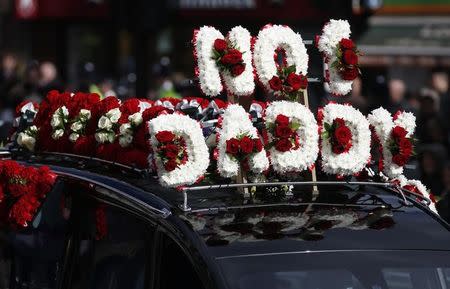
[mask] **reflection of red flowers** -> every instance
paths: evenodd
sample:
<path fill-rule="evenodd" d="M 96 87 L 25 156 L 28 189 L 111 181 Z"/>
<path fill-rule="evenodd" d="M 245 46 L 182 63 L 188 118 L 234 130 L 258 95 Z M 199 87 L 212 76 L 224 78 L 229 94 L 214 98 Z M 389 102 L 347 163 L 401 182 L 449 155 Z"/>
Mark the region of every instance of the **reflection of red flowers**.
<path fill-rule="evenodd" d="M 244 63 L 241 63 L 234 65 L 231 70 L 231 71 L 234 76 L 238 76 L 242 74 L 245 70 L 245 65 Z"/>
<path fill-rule="evenodd" d="M 345 38 L 343 38 L 339 43 L 340 47 L 343 49 L 353 49 L 355 47 L 353 41 L 349 39 Z"/>
<path fill-rule="evenodd" d="M 350 49 L 346 50 L 345 50 L 343 54 L 343 61 L 348 65 L 356 65 L 358 62 L 358 57 L 356 53 L 352 50 L 348 50 Z"/>
<path fill-rule="evenodd" d="M 222 52 L 227 49 L 227 44 L 225 40 L 221 39 L 216 39 L 214 42 L 214 49 L 218 52 Z"/>
<path fill-rule="evenodd" d="M 221 58 L 221 62 L 225 65 L 234 65 L 239 63 L 242 62 L 242 54 L 239 50 L 235 49 L 229 49 L 227 53 Z"/>
<path fill-rule="evenodd" d="M 288 126 L 289 124 L 289 117 L 286 116 L 282 114 L 278 114 L 280 115 L 277 115 L 275 122 L 277 126 Z"/>
<path fill-rule="evenodd" d="M 289 151 L 292 147 L 292 142 L 288 139 L 281 139 L 276 142 L 275 147 L 278 151 L 282 152 L 286 152 Z"/>
<path fill-rule="evenodd" d="M 175 136 L 172 132 L 168 131 L 159 131 L 155 136 L 157 140 L 161 143 L 165 143 L 172 142 L 174 140 Z"/>
<path fill-rule="evenodd" d="M 277 76 L 273 76 L 271 80 L 269 80 L 269 84 L 272 90 L 277 91 L 281 90 L 282 86 L 282 81 Z"/>
<path fill-rule="evenodd" d="M 235 155 L 239 152 L 239 148 L 240 142 L 235 138 L 233 138 L 226 141 L 226 153 L 233 155 Z"/>
<path fill-rule="evenodd" d="M 253 140 L 249 137 L 248 136 L 244 136 L 240 141 L 240 148 L 242 152 L 242 153 L 247 154 L 251 153 L 253 150 L 254 144 Z"/>
<path fill-rule="evenodd" d="M 286 126 L 277 126 L 275 129 L 275 136 L 281 138 L 288 138 L 292 136 L 294 132 L 293 131 L 290 127 Z"/>
<path fill-rule="evenodd" d="M 349 69 L 345 69 L 340 72 L 342 73 L 340 73 L 343 79 L 348 81 L 353 80 L 359 75 L 359 73 L 358 69 L 354 67 L 354 68 Z"/>

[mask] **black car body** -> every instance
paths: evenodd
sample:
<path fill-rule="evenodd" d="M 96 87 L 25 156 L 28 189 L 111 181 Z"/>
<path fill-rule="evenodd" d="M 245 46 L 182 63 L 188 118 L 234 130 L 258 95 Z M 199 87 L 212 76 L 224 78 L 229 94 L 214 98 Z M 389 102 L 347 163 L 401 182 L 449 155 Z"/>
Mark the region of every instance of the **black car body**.
<path fill-rule="evenodd" d="M 303 288 L 314 289 L 379 288 L 450 289 L 450 242 L 449 226 L 415 197 L 408 196 L 386 184 L 363 182 L 336 182 L 296 183 L 290 196 L 282 199 L 261 201 L 251 196 L 245 198 L 231 186 L 205 188 L 183 192 L 162 188 L 153 177 L 141 171 L 102 161 L 60 154 L 44 154 L 30 158 L 18 158 L 23 164 L 36 166 L 49 165 L 58 176 L 58 181 L 30 226 L 22 230 L 2 231 L 0 241 L 0 288 L 206 288 L 260 289 Z M 313 186 L 317 186 L 318 195 L 312 193 Z M 7 152 L 3 157 L 11 158 Z"/>

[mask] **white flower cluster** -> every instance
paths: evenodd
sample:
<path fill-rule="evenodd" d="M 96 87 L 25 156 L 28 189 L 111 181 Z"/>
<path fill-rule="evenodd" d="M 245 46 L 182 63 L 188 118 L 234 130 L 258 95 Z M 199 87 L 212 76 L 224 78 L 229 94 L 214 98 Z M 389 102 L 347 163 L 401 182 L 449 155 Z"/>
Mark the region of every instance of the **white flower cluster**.
<path fill-rule="evenodd" d="M 200 178 L 204 175 L 209 165 L 209 152 L 204 140 L 202 130 L 199 123 L 188 116 L 176 114 L 168 114 L 166 115 L 161 115 L 149 121 L 149 130 L 151 134 L 151 143 L 154 151 L 156 151 L 158 142 L 155 136 L 158 132 L 167 130 L 184 139 L 186 146 L 187 162 L 171 171 L 167 172 L 160 157 L 156 154 L 153 155 L 157 167 L 157 171 L 161 185 L 169 187 L 175 187 L 194 184 Z"/>
<path fill-rule="evenodd" d="M 436 207 L 433 201 L 431 201 L 429 190 L 426 187 L 421 181 L 417 180 L 409 180 L 403 175 L 399 175 L 398 177 L 394 179 L 394 181 L 399 181 L 400 185 L 402 188 L 408 185 L 416 187 L 419 192 L 426 198 L 430 200 L 430 204 L 428 206 L 430 210 L 437 214 L 438 214 Z"/>
<path fill-rule="evenodd" d="M 259 138 L 257 130 L 252 124 L 247 113 L 241 105 L 233 104 L 227 107 L 222 117 L 222 127 L 218 130 L 219 137 L 218 148 L 219 152 L 217 165 L 219 174 L 224 177 L 228 178 L 233 177 L 238 175 L 240 169 L 240 165 L 239 161 L 233 158 L 228 154 L 226 152 L 226 141 L 232 138 L 236 138 L 241 135 L 246 134 L 253 139 Z M 260 152 L 251 154 L 248 160 L 249 167 L 252 172 L 259 174 L 269 168 L 269 161 L 266 155 L 266 151 L 264 149 Z"/>
<path fill-rule="evenodd" d="M 254 47 L 254 64 L 259 80 L 266 89 L 271 92 L 274 92 L 269 85 L 269 81 L 275 76 L 277 76 L 277 66 L 274 58 L 274 54 L 277 48 L 281 48 L 285 50 L 287 66 L 296 65 L 296 73 L 306 75 L 308 68 L 308 56 L 307 51 L 300 34 L 296 33 L 289 27 L 280 25 L 274 25 L 272 26 L 267 26 L 259 31 Z"/>
<path fill-rule="evenodd" d="M 143 122 L 142 113 L 140 112 L 136 112 L 128 117 L 128 122 L 124 124 L 121 125 L 119 129 L 119 144 L 123 147 L 127 147 L 132 143 L 133 139 L 133 135 L 136 128 Z"/>
<path fill-rule="evenodd" d="M 67 106 L 63 106 L 56 109 L 51 118 L 51 122 L 50 122 L 52 129 L 52 138 L 56 140 L 62 137 L 64 133 L 65 127 L 68 122 L 69 110 L 65 107 Z"/>
<path fill-rule="evenodd" d="M 323 120 L 321 130 L 324 131 L 324 123 L 333 124 L 333 120 L 337 118 L 342 118 L 350 130 L 352 135 L 352 146 L 349 151 L 339 154 L 333 153 L 332 148 L 329 138 L 325 139 L 321 138 L 322 169 L 325 173 L 341 175 L 351 175 L 359 172 L 365 167 L 371 156 L 370 152 L 371 138 L 369 123 L 360 111 L 348 105 L 330 103 L 323 108 Z"/>
<path fill-rule="evenodd" d="M 380 107 L 372 111 L 367 117 L 371 126 L 374 128 L 374 131 L 382 147 L 382 169 L 384 174 L 390 178 L 395 178 L 403 173 L 403 166 L 399 166 L 392 161 L 392 154 L 388 148 L 388 144 L 391 138 L 392 129 L 396 126 L 403 127 L 407 132 L 407 137 L 411 137 L 415 130 L 416 125 L 415 122 L 415 117 L 412 113 L 406 112 L 400 112 L 394 121 L 390 113 L 384 108 Z"/>
<path fill-rule="evenodd" d="M 345 20 L 337 20 L 331 19 L 323 28 L 317 43 L 318 50 L 324 55 L 325 63 L 325 71 L 329 71 L 329 80 L 326 86 L 330 93 L 337 95 L 345 95 L 351 91 L 353 81 L 349 81 L 342 79 L 338 71 L 329 65 L 337 59 L 336 53 L 337 47 L 341 39 L 350 37 L 351 32 L 349 23 Z"/>
<path fill-rule="evenodd" d="M 113 143 L 115 139 L 116 135 L 114 129 L 118 122 L 121 116 L 121 112 L 119 108 L 115 108 L 110 110 L 98 120 L 98 126 L 97 131 L 95 134 L 95 138 L 98 143 Z"/>
<path fill-rule="evenodd" d="M 265 112 L 265 124 L 274 123 L 277 116 L 281 114 L 288 116 L 290 120 L 300 124 L 300 126 L 296 132 L 299 137 L 300 148 L 284 152 L 279 152 L 274 146 L 269 150 L 270 154 L 270 159 L 273 169 L 278 173 L 283 174 L 289 172 L 299 172 L 307 169 L 312 166 L 317 158 L 319 150 L 318 141 L 319 137 L 317 133 L 318 129 L 318 126 L 315 118 L 311 111 L 303 105 L 299 103 L 284 101 L 278 101 L 270 103 Z M 270 132 L 268 134 L 270 143 L 273 137 Z"/>
<path fill-rule="evenodd" d="M 71 131 L 71 133 L 69 136 L 69 140 L 72 142 L 76 142 L 77 140 L 83 132 L 87 125 L 89 120 L 91 117 L 91 111 L 86 109 L 81 109 L 78 115 L 72 123 L 70 127 Z"/>
<path fill-rule="evenodd" d="M 20 146 L 25 148 L 30 151 L 34 151 L 38 130 L 38 128 L 34 125 L 29 127 L 22 132 L 20 132 L 17 136 L 17 144 Z"/>
<path fill-rule="evenodd" d="M 207 26 L 203 26 L 196 32 L 193 40 L 195 53 L 197 59 L 198 69 L 198 76 L 202 92 L 208 96 L 216 96 L 220 94 L 223 89 L 221 78 L 222 75 L 228 92 L 233 95 L 240 96 L 245 96 L 253 93 L 255 86 L 253 72 L 251 48 L 251 36 L 248 30 L 240 26 L 234 27 L 229 33 L 227 37 L 229 41 L 235 45 L 242 53 L 242 60 L 245 65 L 245 69 L 243 73 L 237 76 L 233 76 L 229 71 L 220 71 L 213 57 L 214 40 L 219 39 L 224 39 L 222 33 L 213 27 Z"/>

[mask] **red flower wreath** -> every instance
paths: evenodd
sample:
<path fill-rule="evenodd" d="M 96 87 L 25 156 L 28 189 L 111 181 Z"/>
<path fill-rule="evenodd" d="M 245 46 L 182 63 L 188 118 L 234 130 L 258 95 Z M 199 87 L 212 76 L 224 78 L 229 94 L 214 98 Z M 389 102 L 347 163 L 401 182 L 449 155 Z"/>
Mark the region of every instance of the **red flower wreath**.
<path fill-rule="evenodd" d="M 340 74 L 343 79 L 349 81 L 353 80 L 360 74 L 360 70 L 358 64 L 358 56 L 360 53 L 357 49 L 353 41 L 349 39 L 343 38 L 339 43 L 337 47 L 337 53 L 336 51 L 337 60 L 332 63 L 331 66 L 336 68 Z"/>
<path fill-rule="evenodd" d="M 245 63 L 243 62 L 242 53 L 235 45 L 223 39 L 217 39 L 215 40 L 213 48 L 213 58 L 221 71 L 225 70 L 230 72 L 234 76 L 238 76 L 242 74 L 245 70 Z"/>
<path fill-rule="evenodd" d="M 269 127 L 273 137 L 273 141 L 269 144 L 269 148 L 270 147 L 274 146 L 276 150 L 282 152 L 286 152 L 290 150 L 299 148 L 299 138 L 296 132 L 300 125 L 297 123 L 290 121 L 288 117 L 282 114 L 278 114 L 273 125 Z"/>
<path fill-rule="evenodd" d="M 255 153 L 262 151 L 263 147 L 261 140 L 258 138 L 253 139 L 249 136 L 246 133 L 235 138 L 228 139 L 226 142 L 226 153 L 230 155 L 235 158 L 241 162 L 246 162 L 249 156 Z"/>
<path fill-rule="evenodd" d="M 293 65 L 288 67 L 284 66 L 278 67 L 277 72 L 277 76 L 274 76 L 269 80 L 269 84 L 272 90 L 273 90 L 281 96 L 293 101 L 297 101 L 299 96 L 299 92 L 304 90 L 307 88 L 308 82 L 307 77 L 301 74 L 295 74 L 296 68 L 297 66 Z"/>
<path fill-rule="evenodd" d="M 165 170 L 169 172 L 174 170 L 181 165 L 186 163 L 188 159 L 187 157 L 186 146 L 184 139 L 180 137 L 169 131 L 159 131 L 155 136 L 158 142 L 156 152 L 162 161 L 164 166 Z"/>
<path fill-rule="evenodd" d="M 404 166 L 412 155 L 413 153 L 413 146 L 411 138 L 407 138 L 407 131 L 403 127 L 397 126 L 393 128 L 391 134 L 391 138 L 388 144 L 388 147 L 392 155 L 392 161 L 399 166 Z"/>
<path fill-rule="evenodd" d="M 333 153 L 337 154 L 341 154 L 349 151 L 352 146 L 352 135 L 351 131 L 342 118 L 335 118 L 331 126 L 325 122 L 324 126 L 325 130 L 325 135 L 322 137 L 330 138 L 330 142 L 332 146 Z"/>

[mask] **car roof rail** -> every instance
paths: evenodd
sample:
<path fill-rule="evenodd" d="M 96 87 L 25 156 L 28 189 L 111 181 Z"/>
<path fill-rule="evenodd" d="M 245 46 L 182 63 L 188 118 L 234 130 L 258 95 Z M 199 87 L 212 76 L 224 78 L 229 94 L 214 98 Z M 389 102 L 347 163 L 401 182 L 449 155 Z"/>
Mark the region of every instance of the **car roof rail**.
<path fill-rule="evenodd" d="M 271 187 L 287 185 L 288 186 L 314 186 L 347 185 L 368 185 L 382 187 L 389 189 L 388 192 L 391 192 L 395 195 L 401 197 L 404 205 L 412 206 L 412 203 L 407 200 L 407 196 L 413 197 L 425 201 L 427 206 L 431 203 L 431 200 L 420 194 L 406 190 L 394 183 L 390 182 L 381 182 L 359 181 L 287 181 L 283 182 L 265 182 L 243 183 L 220 184 L 185 187 L 181 189 L 183 196 L 183 203 L 178 206 L 184 212 L 189 212 L 192 210 L 189 204 L 188 196 L 190 192 L 206 190 L 213 190 L 235 188 L 262 187 Z"/>

